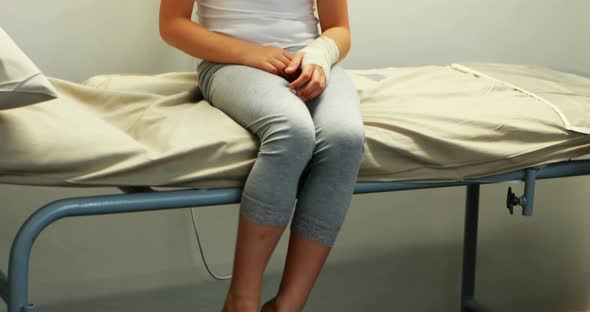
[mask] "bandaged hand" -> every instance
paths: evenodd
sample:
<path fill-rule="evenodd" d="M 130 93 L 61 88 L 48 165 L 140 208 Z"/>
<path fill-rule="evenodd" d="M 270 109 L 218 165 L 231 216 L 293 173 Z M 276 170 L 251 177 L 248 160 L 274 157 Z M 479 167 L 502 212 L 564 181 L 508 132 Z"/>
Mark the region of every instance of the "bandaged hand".
<path fill-rule="evenodd" d="M 339 60 L 339 50 L 336 44 L 332 39 L 325 36 L 320 36 L 306 47 L 300 50 L 290 62 L 285 71 L 287 75 L 295 73 L 301 66 L 301 73 L 298 78 L 289 85 L 292 90 L 296 91 L 297 95 L 304 101 L 308 101 L 320 95 L 326 87 L 329 81 L 331 67 Z"/>

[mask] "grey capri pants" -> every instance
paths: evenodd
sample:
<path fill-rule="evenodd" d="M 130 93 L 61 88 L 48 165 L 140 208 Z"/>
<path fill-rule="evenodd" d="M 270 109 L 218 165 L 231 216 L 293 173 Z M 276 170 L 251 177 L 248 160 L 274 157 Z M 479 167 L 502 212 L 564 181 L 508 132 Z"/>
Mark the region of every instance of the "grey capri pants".
<path fill-rule="evenodd" d="M 289 82 L 281 77 L 256 68 L 240 65 L 214 63 L 203 60 L 198 67 L 200 89 L 206 100 L 256 136 L 260 142 L 257 158 L 249 174 L 242 191 L 239 213 L 258 224 L 274 226 L 285 226 L 293 216 L 290 229 L 311 240 L 332 247 L 341 228 L 350 205 L 359 170 L 365 142 L 364 129 L 360 109 L 360 102 L 353 83 L 342 68 L 336 64 L 332 69 L 330 80 L 322 94 L 314 99 L 305 103 L 288 88 Z M 303 46 L 285 49 L 295 54 Z"/>

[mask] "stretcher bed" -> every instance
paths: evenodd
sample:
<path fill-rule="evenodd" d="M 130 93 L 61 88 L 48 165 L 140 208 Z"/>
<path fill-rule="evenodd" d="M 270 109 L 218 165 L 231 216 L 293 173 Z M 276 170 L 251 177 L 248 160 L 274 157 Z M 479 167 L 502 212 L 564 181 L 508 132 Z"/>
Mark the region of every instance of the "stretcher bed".
<path fill-rule="evenodd" d="M 0 272 L 0 295 L 8 304 L 8 312 L 36 311 L 35 305 L 28 302 L 28 265 L 33 242 L 42 230 L 55 221 L 67 217 L 196 207 L 240 202 L 241 189 L 257 156 L 258 142 L 254 135 L 202 99 L 197 84 L 197 73 L 169 73 L 158 75 L 140 75 L 124 74 L 95 76 L 81 84 L 50 78 L 60 98 L 38 104 L 0 112 L 0 183 L 24 185 L 85 187 L 110 186 L 119 188 L 123 194 L 68 198 L 49 203 L 32 214 L 21 227 L 13 241 L 7 275 Z M 360 96 L 366 141 L 355 193 L 364 193 L 457 186 L 467 186 L 461 311 L 487 311 L 474 299 L 479 192 L 481 184 L 508 182 L 525 182 L 524 194 L 520 197 L 508 190 L 506 205 L 512 214 L 515 206 L 521 205 L 523 215 L 532 215 L 536 179 L 588 175 L 590 171 L 590 78 L 535 66 L 483 63 L 463 63 L 441 66 L 348 70 Z"/>

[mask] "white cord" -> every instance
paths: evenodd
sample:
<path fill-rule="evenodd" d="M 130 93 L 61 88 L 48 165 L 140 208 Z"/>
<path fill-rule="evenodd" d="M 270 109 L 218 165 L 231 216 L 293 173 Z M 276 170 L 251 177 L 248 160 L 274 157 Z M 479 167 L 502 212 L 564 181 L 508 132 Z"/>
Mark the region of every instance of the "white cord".
<path fill-rule="evenodd" d="M 204 252 L 201 244 L 198 232 L 196 217 L 195 215 L 194 208 L 190 208 L 193 226 L 197 243 L 201 256 L 201 257 L 206 269 L 210 275 L 214 278 L 218 280 L 224 280 L 231 279 L 233 275 L 223 276 L 218 276 L 214 273 L 212 271 L 209 267 L 209 266 L 205 258 Z M 194 58 L 193 64 L 194 68 L 194 72 L 197 72 L 198 64 L 198 59 Z"/>
<path fill-rule="evenodd" d="M 199 248 L 202 260 L 209 274 L 214 278 L 220 280 L 224 280 L 231 279 L 233 275 L 223 276 L 218 276 L 211 271 L 205 258 L 203 249 L 202 248 L 198 232 L 196 219 L 195 215 L 194 208 L 190 208 L 191 216 L 197 243 Z"/>

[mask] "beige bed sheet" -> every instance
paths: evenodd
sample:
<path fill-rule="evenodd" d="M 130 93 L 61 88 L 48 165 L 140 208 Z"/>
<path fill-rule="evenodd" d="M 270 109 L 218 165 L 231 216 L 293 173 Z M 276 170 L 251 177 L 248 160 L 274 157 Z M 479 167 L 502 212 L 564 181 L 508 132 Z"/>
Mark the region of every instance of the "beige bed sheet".
<path fill-rule="evenodd" d="M 536 165 L 583 157 L 590 154 L 590 79 L 541 67 L 484 63 L 444 65 L 347 71 L 354 81 L 361 99 L 361 109 L 365 126 L 366 141 L 358 181 L 445 182 L 496 174 Z M 0 183 L 30 185 L 73 186 L 111 186 L 138 185 L 205 188 L 242 187 L 257 156 L 259 143 L 256 137 L 219 110 L 201 98 L 196 85 L 197 73 L 169 73 L 158 75 L 104 75 L 92 77 L 82 85 L 50 77 L 61 98 L 35 105 L 0 112 Z"/>

